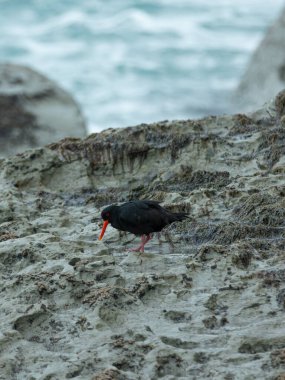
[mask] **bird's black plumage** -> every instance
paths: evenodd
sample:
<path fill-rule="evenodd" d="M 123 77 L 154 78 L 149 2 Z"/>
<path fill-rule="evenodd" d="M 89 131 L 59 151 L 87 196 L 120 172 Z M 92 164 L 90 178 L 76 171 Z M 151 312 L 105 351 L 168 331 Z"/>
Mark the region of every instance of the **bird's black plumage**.
<path fill-rule="evenodd" d="M 176 221 L 181 221 L 187 218 L 187 213 L 179 212 L 181 213 L 174 213 L 160 206 L 159 202 L 148 200 L 140 200 L 136 201 L 130 201 L 119 206 L 115 205 L 109 206 L 102 211 L 101 215 L 104 221 L 108 222 L 116 229 L 133 233 L 133 234 L 142 236 L 142 243 L 140 247 L 142 251 L 145 244 L 150 238 L 150 234 L 152 233 L 161 231 L 164 227 Z M 103 229 L 100 238 L 102 238 L 104 233 Z M 143 236 L 147 237 L 143 240 Z"/>

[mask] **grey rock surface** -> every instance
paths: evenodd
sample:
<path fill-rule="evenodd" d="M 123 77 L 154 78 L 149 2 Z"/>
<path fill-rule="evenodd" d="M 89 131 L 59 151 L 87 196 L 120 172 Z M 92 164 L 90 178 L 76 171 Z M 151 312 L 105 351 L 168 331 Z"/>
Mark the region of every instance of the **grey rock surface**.
<path fill-rule="evenodd" d="M 23 151 L 29 148 L 42 146 L 68 136 L 73 137 L 86 137 L 86 129 L 84 120 L 78 106 L 72 97 L 55 83 L 37 72 L 27 67 L 13 64 L 0 64 L 0 157 L 6 157 Z"/>
<path fill-rule="evenodd" d="M 284 143 L 285 113 L 285 93 L 281 93 L 272 102 L 253 114 L 212 117 L 194 121 L 190 120 L 158 123 L 117 130 L 110 129 L 83 139 L 68 139 L 0 161 L 0 270 L 1 292 L 0 325 L 0 380 L 32 379 L 129 380 L 184 379 L 283 379 L 285 375 L 284 291 L 285 287 L 285 147 Z M 142 255 L 125 250 L 133 244 L 133 236 L 108 228 L 103 241 L 98 241 L 101 225 L 100 210 L 108 204 L 137 198 L 158 200 L 172 211 L 189 211 L 189 219 L 166 228 L 159 241 L 155 235 Z M 174 244 L 174 249 L 167 242 L 169 234 Z"/>
<path fill-rule="evenodd" d="M 249 63 L 245 73 L 234 96 L 233 102 L 234 104 L 233 108 L 238 112 L 243 112 L 252 111 L 261 106 L 277 93 L 285 88 L 285 7 L 279 17 L 268 30 L 259 46 L 254 53 Z"/>

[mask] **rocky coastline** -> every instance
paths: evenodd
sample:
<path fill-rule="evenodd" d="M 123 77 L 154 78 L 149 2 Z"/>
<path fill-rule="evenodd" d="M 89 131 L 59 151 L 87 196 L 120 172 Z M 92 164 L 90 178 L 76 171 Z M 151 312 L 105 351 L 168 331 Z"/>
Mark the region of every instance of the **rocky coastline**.
<path fill-rule="evenodd" d="M 261 109 L 253 113 L 210 117 L 199 120 L 167 121 L 121 129 L 111 129 L 82 138 L 67 138 L 43 147 L 26 151 L 0 161 L 0 267 L 1 291 L 0 380 L 91 379 L 95 380 L 216 379 L 250 380 L 255 379 L 281 380 L 285 378 L 285 338 L 284 321 L 285 299 L 285 200 L 285 92 L 281 92 Z M 101 225 L 100 212 L 105 205 L 132 199 L 154 199 L 173 210 L 189 212 L 189 219 L 170 226 L 160 238 L 154 236 L 143 255 L 125 252 L 134 237 L 109 228 L 103 241 L 97 241 Z M 174 248 L 168 243 L 169 235 L 174 244 Z"/>

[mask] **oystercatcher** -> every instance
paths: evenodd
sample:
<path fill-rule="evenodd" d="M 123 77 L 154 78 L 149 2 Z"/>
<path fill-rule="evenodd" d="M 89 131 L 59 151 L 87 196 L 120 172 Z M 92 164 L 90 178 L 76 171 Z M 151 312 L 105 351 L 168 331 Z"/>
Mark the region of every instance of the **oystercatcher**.
<path fill-rule="evenodd" d="M 127 202 L 119 206 L 117 205 L 112 205 L 107 207 L 102 211 L 101 216 L 104 221 L 101 233 L 98 240 L 101 240 L 109 223 L 116 229 L 133 233 L 133 234 L 141 236 L 141 243 L 138 247 L 131 249 L 131 251 L 144 252 L 144 245 L 152 238 L 151 234 L 155 232 L 159 232 L 166 226 L 176 221 L 181 221 L 188 217 L 185 212 L 174 213 L 160 206 L 159 202 L 148 200 L 140 200 L 134 201 Z"/>

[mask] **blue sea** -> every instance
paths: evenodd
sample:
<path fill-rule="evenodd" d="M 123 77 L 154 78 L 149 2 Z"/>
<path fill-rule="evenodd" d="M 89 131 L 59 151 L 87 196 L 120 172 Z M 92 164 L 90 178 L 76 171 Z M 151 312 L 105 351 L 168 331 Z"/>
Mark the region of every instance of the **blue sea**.
<path fill-rule="evenodd" d="M 277 17 L 284 4 L 284 0 L 260 1 L 256 0 L 89 0 L 0 0 L 0 62 L 14 62 L 28 65 L 50 77 L 71 93 L 80 105 L 85 116 L 90 132 L 97 131 L 110 127 L 121 127 L 162 120 L 197 118 L 210 114 L 217 114 L 229 111 L 231 94 L 238 84 L 252 53 L 261 40 L 270 23 Z"/>

